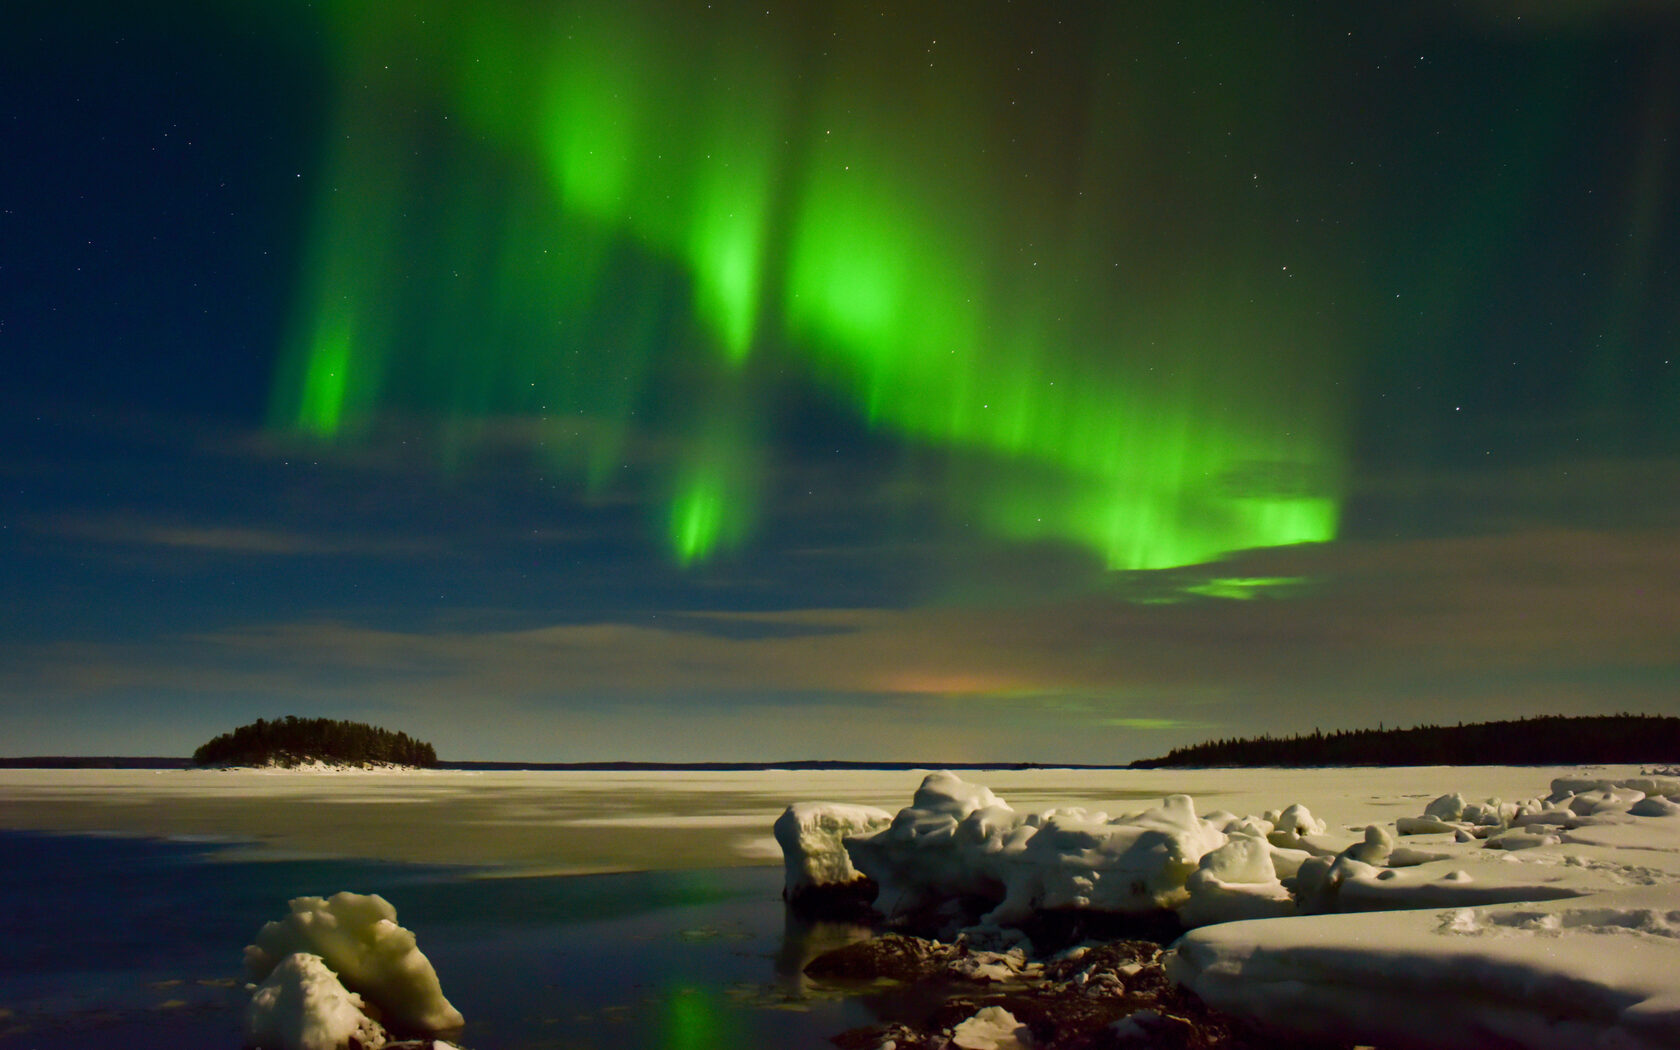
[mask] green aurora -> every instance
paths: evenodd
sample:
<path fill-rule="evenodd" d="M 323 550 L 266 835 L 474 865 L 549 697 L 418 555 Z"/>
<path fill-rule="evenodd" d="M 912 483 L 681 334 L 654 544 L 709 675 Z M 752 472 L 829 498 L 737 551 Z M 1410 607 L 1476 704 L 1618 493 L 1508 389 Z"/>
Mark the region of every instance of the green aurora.
<path fill-rule="evenodd" d="M 442 419 L 459 443 L 445 457 L 469 457 L 474 433 L 518 421 L 533 463 L 600 497 L 628 494 L 661 507 L 648 522 L 678 564 L 692 566 L 751 540 L 777 459 L 776 400 L 795 388 L 822 391 L 873 433 L 917 448 L 947 450 L 952 516 L 1004 539 L 1074 543 L 1115 569 L 1155 569 L 1208 562 L 1236 550 L 1334 539 L 1348 458 L 1343 335 L 1324 306 L 1338 267 L 1332 252 L 1292 231 L 1288 194 L 1267 186 L 1241 144 L 1287 142 L 1288 92 L 1304 89 L 1260 42 L 1283 33 L 1260 12 L 1241 15 L 1219 75 L 1251 82 L 1258 104 L 1242 114 L 1205 105 L 1163 41 L 1126 38 L 1102 15 L 968 17 L 823 4 L 795 13 L 630 3 L 503 3 L 328 6 L 337 95 L 294 326 L 273 392 L 271 423 L 330 442 L 356 443 L 393 419 Z"/>

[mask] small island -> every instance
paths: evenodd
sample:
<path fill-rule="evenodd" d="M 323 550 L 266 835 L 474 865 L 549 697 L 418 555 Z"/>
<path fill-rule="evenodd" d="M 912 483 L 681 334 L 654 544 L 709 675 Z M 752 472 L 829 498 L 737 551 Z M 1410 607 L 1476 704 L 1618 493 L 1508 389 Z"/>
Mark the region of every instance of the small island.
<path fill-rule="evenodd" d="M 394 766 L 432 768 L 438 764 L 433 745 L 396 732 L 358 722 L 327 719 L 305 719 L 289 716 L 271 721 L 261 719 L 209 740 L 194 751 L 191 762 L 196 766 L 277 766 L 289 768 L 315 763 L 342 766 Z"/>

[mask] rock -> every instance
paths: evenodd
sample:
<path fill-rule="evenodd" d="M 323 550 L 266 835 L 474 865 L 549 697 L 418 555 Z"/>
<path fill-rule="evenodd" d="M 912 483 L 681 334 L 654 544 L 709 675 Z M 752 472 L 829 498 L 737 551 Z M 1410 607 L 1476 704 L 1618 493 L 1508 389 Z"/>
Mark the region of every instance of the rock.
<path fill-rule="evenodd" d="M 1147 1047 L 1153 1050 L 1178 1050 L 1199 1045 L 1197 1028 L 1189 1019 L 1152 1010 L 1139 1010 L 1111 1025 L 1104 1034 L 1116 1045 L 1128 1047 Z"/>
<path fill-rule="evenodd" d="M 820 979 L 865 981 L 884 979 L 910 983 L 940 980 L 979 982 L 995 982 L 1019 977 L 1028 966 L 1023 952 L 1015 951 L 1002 953 L 972 950 L 964 943 L 947 944 L 918 937 L 890 933 L 828 951 L 812 960 L 803 970 L 807 976 Z"/>
<path fill-rule="evenodd" d="M 821 955 L 804 972 L 813 979 L 860 981 L 886 979 L 915 986 L 918 1000 L 945 994 L 945 998 L 923 1016 L 844 1032 L 832 1041 L 843 1050 L 949 1050 L 954 1047 L 1034 1048 L 1038 1050 L 1105 1050 L 1122 1047 L 1163 1046 L 1193 1050 L 1257 1050 L 1266 1044 L 1253 1039 L 1246 1028 L 1216 1014 L 1166 980 L 1161 946 L 1145 940 L 1119 940 L 1069 950 L 1042 962 L 1029 961 L 1019 949 L 1004 953 L 977 951 L 962 942 L 946 943 L 896 934 L 887 934 Z"/>

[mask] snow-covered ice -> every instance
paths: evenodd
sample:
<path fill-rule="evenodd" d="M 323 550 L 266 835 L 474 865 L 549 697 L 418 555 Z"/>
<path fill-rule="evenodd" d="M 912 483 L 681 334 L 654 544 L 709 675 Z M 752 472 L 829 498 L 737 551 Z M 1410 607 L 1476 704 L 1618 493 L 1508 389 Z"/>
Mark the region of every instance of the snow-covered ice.
<path fill-rule="evenodd" d="M 801 840 L 787 862 L 805 881 L 824 871 L 859 872 L 878 883 L 884 908 L 909 912 L 959 898 L 990 899 L 995 906 L 984 919 L 985 926 L 1017 925 L 1046 909 L 1078 909 L 1116 913 L 1146 913 L 1168 908 L 1202 921 L 1277 914 L 1289 901 L 1272 858 L 1276 852 L 1290 871 L 1301 865 L 1294 823 L 1281 848 L 1267 841 L 1273 822 L 1225 815 L 1220 823 L 1199 817 L 1189 795 L 1170 795 L 1158 806 L 1116 817 L 1082 807 L 1053 808 L 1039 813 L 1019 813 L 988 789 L 943 771 L 928 774 L 910 802 L 884 828 Z M 780 819 L 778 827 L 792 827 L 804 814 L 829 812 L 829 807 L 795 804 Z M 1195 885 L 1198 903 L 1187 910 Z"/>
<path fill-rule="evenodd" d="M 840 857 L 808 854 L 837 851 L 883 888 L 877 907 L 900 912 L 976 897 L 993 902 L 975 931 L 1021 923 L 1043 910 L 1068 908 L 1114 913 L 1172 910 L 1190 930 L 1170 953 L 1169 974 L 1213 1005 L 1290 1034 L 1407 1047 L 1611 1048 L 1641 1050 L 1680 1046 L 1680 779 L 1669 775 L 1577 775 L 1554 778 L 1547 793 L 1513 800 L 1449 792 L 1378 823 L 1331 825 L 1299 803 L 1242 817 L 1223 809 L 1200 817 L 1189 795 L 1168 795 L 1158 807 L 1118 815 L 1073 805 L 1022 813 L 988 788 L 943 771 L 930 775 L 885 828 L 805 841 L 800 871 L 847 870 Z"/>
<path fill-rule="evenodd" d="M 1680 785 L 1672 777 L 1556 778 L 1549 794 L 1512 803 L 1494 797 L 1472 803 L 1456 792 L 1435 799 L 1416 817 L 1395 822 L 1427 842 L 1407 857 L 1439 856 L 1396 867 L 1392 835 L 1375 826 L 1361 846 L 1304 867 L 1296 887 L 1304 908 L 1337 913 L 1203 927 L 1182 937 L 1168 962 L 1169 973 L 1212 1005 L 1299 1034 L 1378 1041 L 1384 1046 L 1476 1049 L 1494 1045 L 1550 1050 L 1590 1047 L 1643 1050 L 1680 1046 L 1680 816 Z"/>
<path fill-rule="evenodd" d="M 843 804 L 797 803 L 788 807 L 772 827 L 785 866 L 785 894 L 789 900 L 798 899 L 814 887 L 833 886 L 851 886 L 865 878 L 853 865 L 841 842 L 846 836 L 872 833 L 887 826 L 894 818 L 884 810 L 873 807 Z"/>
<path fill-rule="evenodd" d="M 340 892 L 330 898 L 302 897 L 291 901 L 286 919 L 266 923 L 245 951 L 245 967 L 253 980 L 263 981 L 298 953 L 317 958 L 344 986 L 373 1004 L 387 1023 L 407 1031 L 436 1032 L 461 1027 L 464 1018 L 444 996 L 433 965 L 417 947 L 414 934 L 396 923 L 396 911 L 382 896 Z"/>
<path fill-rule="evenodd" d="M 1225 924 L 1196 929 L 1181 940 L 1167 962 L 1169 974 L 1213 1006 L 1290 1032 L 1377 1043 L 1385 1047 L 1478 1050 L 1492 1046 L 1577 1050 L 1590 1047 L 1647 1050 L 1680 1046 L 1680 896 L 1670 885 L 1536 903 L 1508 903 L 1485 907 L 1323 915 Z"/>

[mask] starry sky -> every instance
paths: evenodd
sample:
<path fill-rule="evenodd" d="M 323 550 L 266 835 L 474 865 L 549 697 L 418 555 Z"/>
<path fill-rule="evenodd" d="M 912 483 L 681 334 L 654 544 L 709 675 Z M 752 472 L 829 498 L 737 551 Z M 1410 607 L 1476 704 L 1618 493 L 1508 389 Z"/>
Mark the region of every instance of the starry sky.
<path fill-rule="evenodd" d="M 0 754 L 184 754 L 216 732 L 280 714 L 362 719 L 434 741 L 444 759 L 726 761 L 801 759 L 1120 763 L 1211 737 L 1558 714 L 1680 713 L 1680 12 L 1656 0 L 1030 4 L 565 0 L 69 3 L 13 14 L 0 63 Z"/>

